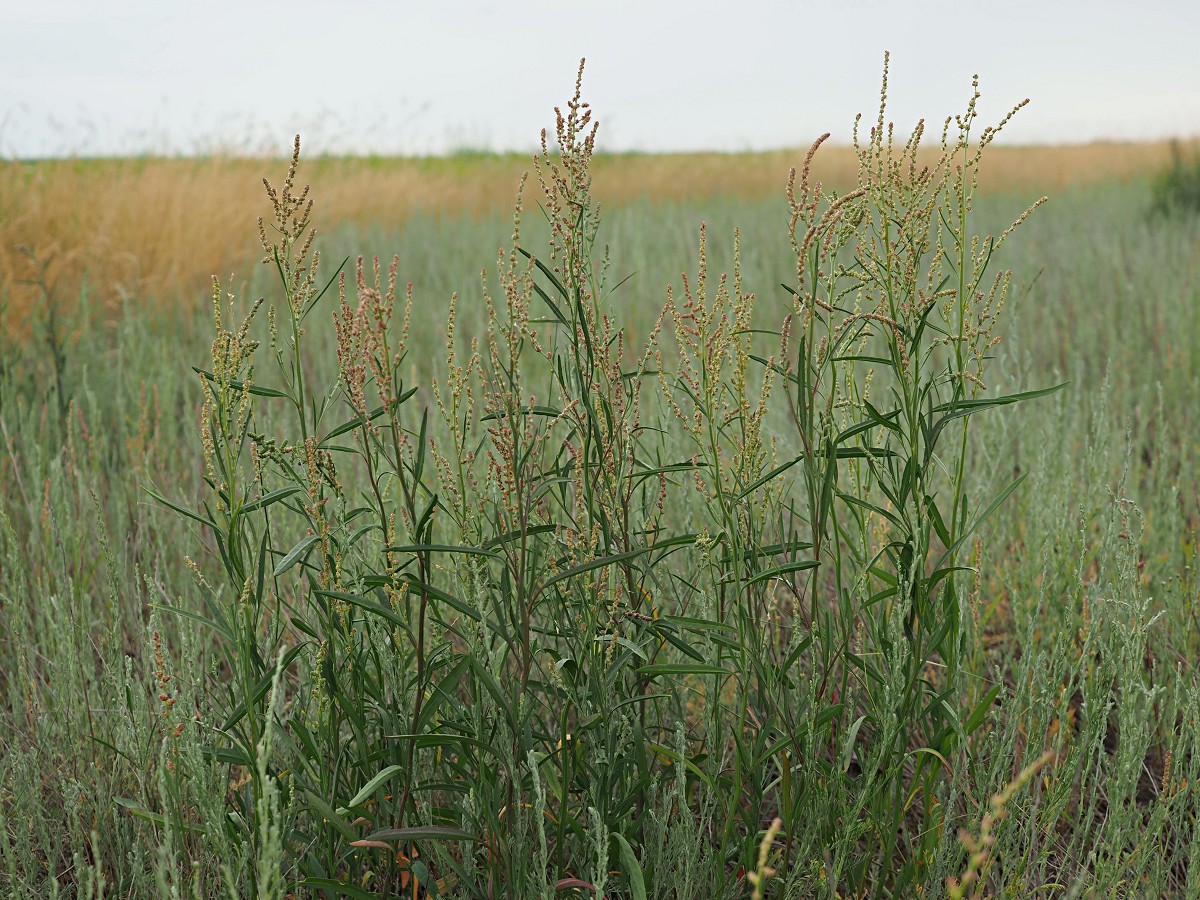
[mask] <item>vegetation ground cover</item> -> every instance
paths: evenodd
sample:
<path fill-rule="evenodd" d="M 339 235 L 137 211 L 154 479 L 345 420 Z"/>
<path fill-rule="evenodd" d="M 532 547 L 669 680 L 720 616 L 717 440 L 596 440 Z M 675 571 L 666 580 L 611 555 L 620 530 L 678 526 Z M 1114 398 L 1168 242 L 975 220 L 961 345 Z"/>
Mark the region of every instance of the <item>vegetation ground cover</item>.
<path fill-rule="evenodd" d="M 278 185 L 263 268 L 222 290 L 204 312 L 132 308 L 111 327 L 77 333 L 44 318 L 4 347 L 0 384 L 1 885 L 12 896 L 657 896 L 939 896 L 979 890 L 1003 896 L 1174 896 L 1194 894 L 1196 635 L 1198 225 L 1187 217 L 1151 218 L 1148 180 L 1103 182 L 1063 192 L 1007 237 L 994 266 L 974 234 L 1000 236 L 1036 197 L 996 191 L 973 200 L 948 166 L 944 182 L 888 165 L 885 140 L 862 133 L 862 190 L 818 199 L 800 171 L 789 198 L 633 202 L 608 210 L 589 203 L 587 110 L 567 108 L 563 152 L 544 158 L 546 219 L 457 218 L 417 215 L 393 229 L 348 226 L 317 243 L 326 262 L 311 281 L 299 184 Z M 994 399 L 1066 383 L 1058 393 L 968 416 Z M 343 255 L 368 257 L 317 300 Z"/>

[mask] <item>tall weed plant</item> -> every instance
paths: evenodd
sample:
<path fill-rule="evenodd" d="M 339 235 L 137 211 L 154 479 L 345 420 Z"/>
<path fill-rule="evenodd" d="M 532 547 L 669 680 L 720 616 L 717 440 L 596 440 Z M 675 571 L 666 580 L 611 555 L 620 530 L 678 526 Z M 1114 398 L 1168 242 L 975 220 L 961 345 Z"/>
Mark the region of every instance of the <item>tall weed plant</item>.
<path fill-rule="evenodd" d="M 1178 218 L 1194 216 L 1200 212 L 1200 160 L 1195 154 L 1186 152 L 1176 141 L 1171 146 L 1171 164 L 1161 169 L 1152 179 L 1150 213 L 1156 217 Z"/>
<path fill-rule="evenodd" d="M 428 386 L 409 381 L 411 296 L 395 263 L 363 260 L 327 275 L 315 246 L 310 193 L 296 184 L 300 142 L 281 188 L 266 184 L 273 215 L 259 226 L 265 263 L 279 276 L 275 300 L 247 303 L 214 285 L 212 362 L 199 368 L 205 499 L 194 509 L 157 495 L 198 527 L 207 551 L 190 563 L 204 609 L 163 608 L 206 628 L 200 694 L 179 714 L 166 659 L 157 662 L 167 730 L 158 787 L 130 809 L 164 831 L 158 883 L 180 897 L 218 889 L 245 895 L 552 897 L 568 891 L 597 897 L 901 896 L 980 867 L 953 829 L 1002 685 L 983 680 L 978 604 L 980 527 L 1019 486 L 1019 478 L 982 497 L 970 493 L 972 416 L 1055 390 L 996 395 L 985 382 L 1011 280 L 995 256 L 1032 208 L 994 239 L 973 232 L 972 206 L 984 152 L 1012 116 L 979 131 L 974 92 L 963 114 L 945 121 L 935 162 L 918 164 L 925 124 L 901 138 L 886 120 L 887 66 L 877 119 L 855 128 L 858 187 L 837 195 L 811 178 L 818 140 L 787 185 L 794 267 L 771 304 L 744 284 L 738 234 L 729 276 L 708 272 L 709 232 L 700 225 L 696 271 L 671 290 L 647 334 L 630 334 L 606 258 L 590 169 L 598 128 L 579 85 L 534 162 L 545 243 L 529 242 L 521 191 L 510 245 L 482 285 L 483 333 L 460 335 L 461 296 L 450 299 L 443 368 Z M 312 330 L 332 328 L 337 361 L 316 358 Z M 222 815 L 205 809 L 220 771 L 230 772 Z M 1028 787 L 1025 774 L 1004 797 L 1006 805 Z M 201 851 L 226 861 L 206 874 Z"/>

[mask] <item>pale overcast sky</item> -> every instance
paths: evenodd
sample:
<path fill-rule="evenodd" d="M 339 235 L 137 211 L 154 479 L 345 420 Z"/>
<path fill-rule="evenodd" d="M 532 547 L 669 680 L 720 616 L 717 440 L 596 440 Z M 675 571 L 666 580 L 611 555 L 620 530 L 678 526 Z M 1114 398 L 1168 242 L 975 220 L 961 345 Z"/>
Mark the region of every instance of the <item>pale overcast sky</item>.
<path fill-rule="evenodd" d="M 938 121 L 963 107 L 975 71 L 981 76 L 986 118 L 1028 95 L 1034 102 L 1013 125 L 1008 141 L 1024 143 L 1200 134 L 1200 0 L 1002 0 L 993 3 L 968 0 L 604 0 L 445 0 L 325 3 L 267 0 L 0 0 L 0 156 L 89 155 L 251 148 L 282 153 L 299 130 L 310 152 L 440 153 L 454 148 L 531 150 L 556 105 L 569 98 L 579 56 L 588 57 L 585 93 L 602 121 L 602 150 L 752 149 L 802 145 L 826 129 L 845 142 L 855 113 L 875 110 L 883 52 L 892 51 L 892 113 L 907 128 L 919 115 Z"/>

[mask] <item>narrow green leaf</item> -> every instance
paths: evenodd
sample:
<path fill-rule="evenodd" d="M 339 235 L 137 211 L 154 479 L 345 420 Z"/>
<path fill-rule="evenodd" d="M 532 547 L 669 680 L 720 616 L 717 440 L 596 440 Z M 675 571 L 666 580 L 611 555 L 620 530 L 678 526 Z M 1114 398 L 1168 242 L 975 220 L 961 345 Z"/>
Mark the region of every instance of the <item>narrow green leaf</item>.
<path fill-rule="evenodd" d="M 642 660 L 647 661 L 648 657 L 644 650 L 626 638 L 620 636 L 606 635 L 600 635 L 595 638 L 595 642 L 600 643 L 615 643 L 628 649 Z"/>
<path fill-rule="evenodd" d="M 685 642 L 680 635 L 676 634 L 671 628 L 661 627 L 651 627 L 652 632 L 661 639 L 666 641 L 674 646 L 687 657 L 698 662 L 703 662 L 705 658 L 704 656 Z"/>
<path fill-rule="evenodd" d="M 644 469 L 640 469 L 629 476 L 630 480 L 641 480 L 663 474 L 668 474 L 680 472 L 694 471 L 701 468 L 707 468 L 708 464 L 701 462 L 686 462 Z"/>
<path fill-rule="evenodd" d="M 662 620 L 682 629 L 702 631 L 714 630 L 735 633 L 736 629 L 732 625 L 714 620 L 672 615 L 665 615 Z"/>
<path fill-rule="evenodd" d="M 331 599 L 340 600 L 377 615 L 404 630 L 408 630 L 408 623 L 388 606 L 379 603 L 365 596 L 348 592 L 314 590 L 315 595 Z"/>
<path fill-rule="evenodd" d="M 438 506 L 439 498 L 437 494 L 433 494 L 423 512 L 418 519 L 414 531 L 418 540 L 424 537 L 428 539 L 427 529 L 426 527 Z"/>
<path fill-rule="evenodd" d="M 576 576 L 585 572 L 633 559 L 650 552 L 653 548 L 647 547 L 594 559 L 570 568 L 542 582 L 535 590 L 535 595 L 539 594 L 552 585 Z"/>
<path fill-rule="evenodd" d="M 663 675 L 709 675 L 726 676 L 730 673 L 724 668 L 708 664 L 690 663 L 668 663 L 643 666 L 637 669 L 638 674 L 648 677 L 653 677 Z"/>
<path fill-rule="evenodd" d="M 747 586 L 751 585 L 783 575 L 795 572 L 808 570 L 818 567 L 819 563 L 817 560 L 803 560 L 774 567 L 768 570 L 758 573 L 746 582 Z"/>
<path fill-rule="evenodd" d="M 323 819 L 342 835 L 347 841 L 354 841 L 360 838 L 333 808 L 322 798 L 312 791 L 307 789 L 302 792 L 311 810 L 317 814 L 318 819 Z"/>
<path fill-rule="evenodd" d="M 254 704 L 259 703 L 269 690 L 274 676 L 273 668 L 267 670 L 252 689 L 251 699 Z M 246 713 L 245 700 L 237 703 L 231 711 L 228 719 L 222 727 L 222 731 L 228 731 L 234 727 Z M 281 670 L 286 670 L 307 645 L 302 643 L 294 646 L 285 653 L 280 663 Z"/>
<path fill-rule="evenodd" d="M 146 493 L 159 502 L 177 513 L 215 530 L 217 526 L 212 520 L 196 514 L 175 503 L 158 493 L 152 490 L 147 488 Z"/>
<path fill-rule="evenodd" d="M 647 895 L 643 871 L 637 859 L 632 847 L 624 836 L 618 832 L 613 832 L 610 837 L 617 842 L 620 856 L 629 883 L 629 887 L 632 900 L 647 900 Z"/>
<path fill-rule="evenodd" d="M 1066 387 L 1071 382 L 1067 381 L 1047 388 L 1033 390 L 992 398 L 964 399 L 941 404 L 933 408 L 934 413 L 945 413 L 947 418 L 955 418 L 968 415 L 991 408 L 1043 397 L 1053 394 Z"/>
<path fill-rule="evenodd" d="M 984 695 L 969 716 L 963 727 L 967 735 L 972 734 L 982 725 L 1002 688 L 1002 683 L 997 683 Z"/>
<path fill-rule="evenodd" d="M 426 455 L 428 448 L 428 405 L 422 409 L 421 421 L 416 443 L 415 451 L 412 460 L 412 479 L 419 484 L 422 480 Z"/>
<path fill-rule="evenodd" d="M 431 597 L 441 601 L 467 616 L 477 621 L 481 621 L 481 614 L 467 603 L 452 594 L 434 587 L 423 582 L 413 574 L 405 574 L 404 581 L 409 584 L 410 588 L 420 592 L 426 593 Z"/>
<path fill-rule="evenodd" d="M 893 512 L 852 494 L 839 490 L 837 493 L 838 497 L 849 504 L 863 508 L 875 513 L 885 518 L 901 529 L 905 528 L 904 522 Z"/>
<path fill-rule="evenodd" d="M 868 401 L 863 402 L 870 418 L 874 424 L 885 428 L 899 435 L 904 433 L 894 420 L 899 416 L 900 410 L 890 411 L 887 415 L 883 414 L 872 404 Z"/>
<path fill-rule="evenodd" d="M 817 513 L 818 525 L 818 531 L 822 534 L 827 534 L 826 525 L 832 509 L 832 500 L 836 486 L 838 465 L 831 459 L 837 454 L 832 442 L 827 442 L 827 454 L 830 458 L 826 465 Z"/>
<path fill-rule="evenodd" d="M 521 415 L 528 415 L 552 418 L 557 418 L 562 415 L 562 411 L 556 408 L 544 405 L 522 406 L 519 411 Z M 499 413 L 489 413 L 480 417 L 480 422 L 493 421 L 503 418 L 505 414 Z"/>
<path fill-rule="evenodd" d="M 314 309 L 321 300 L 338 277 L 348 262 L 350 257 L 346 256 L 339 265 L 327 281 L 325 285 L 320 291 L 305 307 L 301 314 L 299 321 L 302 323 L 310 312 Z"/>
<path fill-rule="evenodd" d="M 303 539 L 292 548 L 276 566 L 272 573 L 274 577 L 278 577 L 286 572 L 304 557 L 311 548 L 319 539 L 319 535 L 311 535 Z"/>
<path fill-rule="evenodd" d="M 420 717 L 415 724 L 415 733 L 422 734 L 427 732 L 429 725 L 438 711 L 445 703 L 454 699 L 455 689 L 462 677 L 470 666 L 470 659 L 466 655 L 440 680 L 434 689 L 428 701 L 422 708 Z"/>
<path fill-rule="evenodd" d="M 881 674 L 863 658 L 857 654 L 850 652 L 845 653 L 847 660 L 860 669 L 870 678 L 878 684 L 883 686 L 884 680 Z"/>
<path fill-rule="evenodd" d="M 870 417 L 849 427 L 837 435 L 835 443 L 840 445 L 850 438 L 876 427 L 881 424 L 879 420 L 875 418 Z M 901 410 L 893 410 L 885 414 L 876 414 L 881 419 L 888 421 L 899 416 Z"/>
<path fill-rule="evenodd" d="M 401 553 L 454 553 L 466 555 L 477 555 L 492 558 L 501 558 L 501 553 L 483 548 L 463 545 L 428 544 L 405 545 L 389 546 L 384 549 L 388 552 Z"/>
<path fill-rule="evenodd" d="M 839 764 L 841 773 L 847 772 L 852 758 L 857 734 L 865 720 L 867 719 L 867 715 L 863 714 L 851 726 L 848 731 L 844 742 Z"/>
<path fill-rule="evenodd" d="M 696 764 L 693 760 L 682 756 L 674 749 L 655 743 L 647 743 L 645 748 L 661 756 L 665 757 L 676 763 L 681 764 L 704 784 L 711 789 L 713 785 L 712 780 Z"/>
<path fill-rule="evenodd" d="M 943 562 L 952 556 L 963 543 L 992 515 L 1026 478 L 1028 473 L 1022 473 L 995 497 L 988 507 L 971 522 L 962 532 L 952 546 L 947 548 L 939 559 L 935 568 L 940 568 Z"/>
<path fill-rule="evenodd" d="M 804 459 L 806 454 L 802 453 L 791 460 L 776 467 L 766 473 L 736 494 L 733 498 L 734 502 L 739 502 L 754 493 L 757 489 L 773 480 Z"/>
<path fill-rule="evenodd" d="M 941 568 L 936 570 L 927 578 L 921 579 L 921 583 L 925 588 L 927 594 L 931 594 L 942 579 L 955 572 L 974 572 L 974 567 L 957 565 Z"/>
<path fill-rule="evenodd" d="M 926 508 L 930 516 L 932 523 L 937 534 L 944 546 L 949 546 L 952 541 L 940 510 L 937 505 L 933 497 L 926 495 L 924 498 Z"/>
<path fill-rule="evenodd" d="M 249 387 L 249 392 L 254 395 L 273 398 L 291 399 L 289 395 L 280 391 L 259 386 L 252 383 Z M 218 383 L 217 378 L 212 372 L 193 366 L 192 370 L 212 383 Z M 240 391 L 245 389 L 244 382 L 232 379 L 227 382 L 230 387 Z"/>
<path fill-rule="evenodd" d="M 190 619 L 212 629 L 225 638 L 231 643 L 235 642 L 232 633 L 226 628 L 214 621 L 192 611 L 162 604 L 150 604 L 151 608 L 166 611 L 184 618 Z"/>
<path fill-rule="evenodd" d="M 469 833 L 457 828 L 430 825 L 388 829 L 384 829 L 370 834 L 364 840 L 387 841 L 399 841 L 403 842 L 420 840 L 469 841 L 476 841 L 475 837 Z"/>
<path fill-rule="evenodd" d="M 348 815 L 353 808 L 358 806 L 370 798 L 378 788 L 396 774 L 404 770 L 402 766 L 393 764 L 385 768 L 374 776 L 344 807 L 337 810 L 338 815 Z"/>
<path fill-rule="evenodd" d="M 497 536 L 485 542 L 481 549 L 488 550 L 522 537 L 523 532 L 526 537 L 557 532 L 558 526 L 554 524 L 546 524 L 548 525 L 529 526 L 525 531 L 515 530 Z"/>
<path fill-rule="evenodd" d="M 244 505 L 238 511 L 242 513 L 246 513 L 267 507 L 275 503 L 301 492 L 302 489 L 296 485 L 281 488 L 271 492 L 258 499 Z"/>
<path fill-rule="evenodd" d="M 325 446 L 328 442 L 372 421 L 383 415 L 387 411 L 386 406 L 381 405 L 370 411 L 365 417 L 360 415 L 354 417 L 329 431 L 322 439 L 319 446 L 327 449 Z"/>
<path fill-rule="evenodd" d="M 831 361 L 836 362 L 859 362 L 885 366 L 891 366 L 893 361 L 887 358 L 865 354 L 850 354 L 848 355 L 839 355 L 831 357 Z"/>
<path fill-rule="evenodd" d="M 539 260 L 523 248 L 517 247 L 517 251 L 527 259 L 531 260 L 542 274 L 546 276 L 551 282 L 557 291 L 564 300 L 569 300 L 570 296 L 568 292 L 556 275 Z"/>
<path fill-rule="evenodd" d="M 254 762 L 242 749 L 231 747 L 213 747 L 209 745 L 203 745 L 200 750 L 202 757 L 207 760 L 216 761 L 222 764 L 253 768 Z"/>
<path fill-rule="evenodd" d="M 204 834 L 206 830 L 201 827 L 181 821 L 168 821 L 163 815 L 141 808 L 135 801 L 121 797 L 114 797 L 113 801 L 118 805 L 125 808 L 134 816 L 164 827 L 168 826 L 192 833 Z"/>
<path fill-rule="evenodd" d="M 938 701 L 947 714 L 947 719 L 961 740 L 963 745 L 967 744 L 967 734 L 961 721 L 955 710 L 949 705 L 945 699 Z"/>

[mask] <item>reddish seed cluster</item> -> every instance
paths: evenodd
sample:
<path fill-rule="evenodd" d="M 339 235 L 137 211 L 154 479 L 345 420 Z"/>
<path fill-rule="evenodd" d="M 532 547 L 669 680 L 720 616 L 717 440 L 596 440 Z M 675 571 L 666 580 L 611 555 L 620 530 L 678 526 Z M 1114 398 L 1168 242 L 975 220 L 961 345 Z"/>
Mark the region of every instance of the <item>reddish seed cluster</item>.
<path fill-rule="evenodd" d="M 169 694 L 169 684 L 171 677 L 167 669 L 160 633 L 156 629 L 152 634 L 152 640 L 155 665 L 156 680 L 159 686 L 158 700 L 163 704 L 161 714 L 164 718 L 168 718 L 171 710 L 177 700 Z M 176 737 L 181 731 L 183 727 L 181 722 L 176 733 Z"/>

